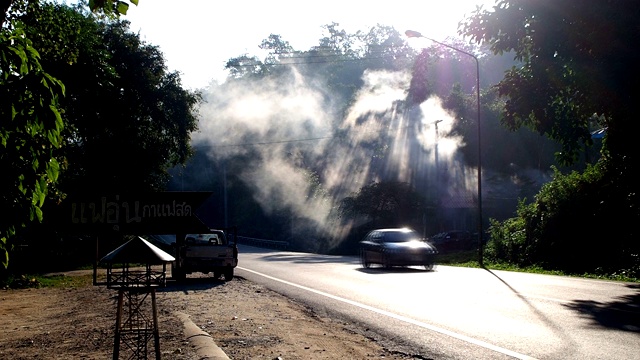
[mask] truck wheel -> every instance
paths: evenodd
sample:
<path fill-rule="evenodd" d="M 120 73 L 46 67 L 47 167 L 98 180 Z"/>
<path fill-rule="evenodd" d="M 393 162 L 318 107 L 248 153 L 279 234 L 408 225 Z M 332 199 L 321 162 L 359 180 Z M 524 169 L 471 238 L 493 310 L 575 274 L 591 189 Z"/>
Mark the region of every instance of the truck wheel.
<path fill-rule="evenodd" d="M 234 270 L 233 268 L 229 268 L 224 271 L 224 280 L 226 281 L 230 281 L 233 279 L 234 275 Z"/>
<path fill-rule="evenodd" d="M 181 271 L 176 269 L 177 270 L 172 270 L 172 278 L 179 282 L 181 282 L 185 280 L 186 279 L 186 275 L 185 273 Z"/>
<path fill-rule="evenodd" d="M 171 266 L 171 278 L 177 281 L 181 281 L 184 280 L 185 276 L 185 274 L 181 271 L 178 268 L 175 263 L 172 263 Z"/>

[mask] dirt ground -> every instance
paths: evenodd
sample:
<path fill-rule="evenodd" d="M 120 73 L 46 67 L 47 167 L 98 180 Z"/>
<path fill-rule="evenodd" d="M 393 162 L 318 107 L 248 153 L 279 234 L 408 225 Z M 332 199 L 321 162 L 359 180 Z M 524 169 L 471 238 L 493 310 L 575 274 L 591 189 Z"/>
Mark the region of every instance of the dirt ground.
<path fill-rule="evenodd" d="M 185 337 L 183 324 L 176 314 L 187 313 L 193 322 L 210 335 L 219 347 L 232 359 L 274 359 L 281 360 L 304 359 L 412 359 L 410 355 L 385 349 L 381 343 L 370 337 L 356 325 L 343 320 L 318 316 L 312 309 L 240 277 L 235 277 L 231 282 L 213 281 L 209 278 L 188 278 L 184 284 L 170 284 L 156 292 L 160 340 L 161 359 L 200 359 L 192 342 Z M 0 290 L 0 359 L 64 359 L 69 360 L 112 359 L 114 350 L 114 334 L 118 293 L 103 286 L 88 285 L 79 287 Z M 120 359 L 142 358 L 120 342 Z M 147 358 L 154 359 L 154 343 L 152 339 L 147 345 Z M 151 310 L 151 300 L 143 302 Z"/>

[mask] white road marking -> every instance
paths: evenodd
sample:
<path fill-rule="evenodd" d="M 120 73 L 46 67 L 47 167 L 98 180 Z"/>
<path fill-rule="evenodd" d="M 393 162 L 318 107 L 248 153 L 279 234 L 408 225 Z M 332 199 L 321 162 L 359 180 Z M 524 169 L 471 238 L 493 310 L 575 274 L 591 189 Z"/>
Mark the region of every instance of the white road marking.
<path fill-rule="evenodd" d="M 509 350 L 480 340 L 464 335 L 453 332 L 439 327 L 428 324 L 403 316 L 379 309 L 360 303 L 330 294 L 301 285 L 277 278 L 255 271 L 240 267 L 237 268 L 272 280 L 298 288 L 361 308 L 408 323 L 445 335 L 488 349 L 522 360 L 538 360 L 532 357 Z"/>

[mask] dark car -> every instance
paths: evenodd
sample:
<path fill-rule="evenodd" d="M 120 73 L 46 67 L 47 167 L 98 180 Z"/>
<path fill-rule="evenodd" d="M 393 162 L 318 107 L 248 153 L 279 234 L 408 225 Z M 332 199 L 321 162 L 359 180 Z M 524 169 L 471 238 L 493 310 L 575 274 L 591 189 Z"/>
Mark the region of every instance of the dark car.
<path fill-rule="evenodd" d="M 462 230 L 453 230 L 451 231 L 441 232 L 430 237 L 429 242 L 436 246 L 442 253 L 447 252 L 468 250 L 473 248 L 477 241 L 475 241 L 470 232 Z"/>
<path fill-rule="evenodd" d="M 413 230 L 406 228 L 387 228 L 373 230 L 368 233 L 360 243 L 360 253 L 361 263 L 364 268 L 368 268 L 373 264 L 379 264 L 386 268 L 394 266 L 423 266 L 428 270 L 432 270 L 434 266 L 436 255 L 438 252 L 435 246 L 425 241 L 422 241 L 420 235 Z"/>

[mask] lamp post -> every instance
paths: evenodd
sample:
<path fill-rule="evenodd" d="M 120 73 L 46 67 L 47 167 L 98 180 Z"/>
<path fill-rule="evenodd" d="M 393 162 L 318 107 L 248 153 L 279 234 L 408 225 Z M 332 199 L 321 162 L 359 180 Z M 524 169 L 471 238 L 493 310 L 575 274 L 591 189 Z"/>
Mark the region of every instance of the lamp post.
<path fill-rule="evenodd" d="M 423 35 L 419 32 L 411 30 L 406 30 L 404 34 L 408 37 L 419 38 L 424 38 L 431 41 L 448 48 L 466 55 L 470 56 L 475 60 L 476 66 L 476 84 L 477 106 L 477 121 L 478 143 L 478 165 L 477 178 L 478 216 L 477 226 L 478 228 L 478 237 L 479 265 L 483 267 L 483 234 L 482 211 L 482 197 L 481 164 L 481 135 L 480 112 L 480 92 L 479 69 L 479 61 L 476 55 L 470 53 L 452 46 L 433 39 Z"/>
<path fill-rule="evenodd" d="M 439 138 L 438 127 L 438 123 L 442 122 L 444 120 L 437 120 L 432 123 L 435 125 L 435 161 L 436 181 L 436 185 L 439 185 L 439 177 L 438 158 L 438 146 Z"/>
<path fill-rule="evenodd" d="M 438 124 L 444 120 L 436 120 L 432 122 L 435 126 L 435 187 L 434 185 L 435 191 L 435 195 L 439 204 L 441 199 L 440 194 L 440 181 L 439 160 L 438 145 L 439 141 Z"/>

